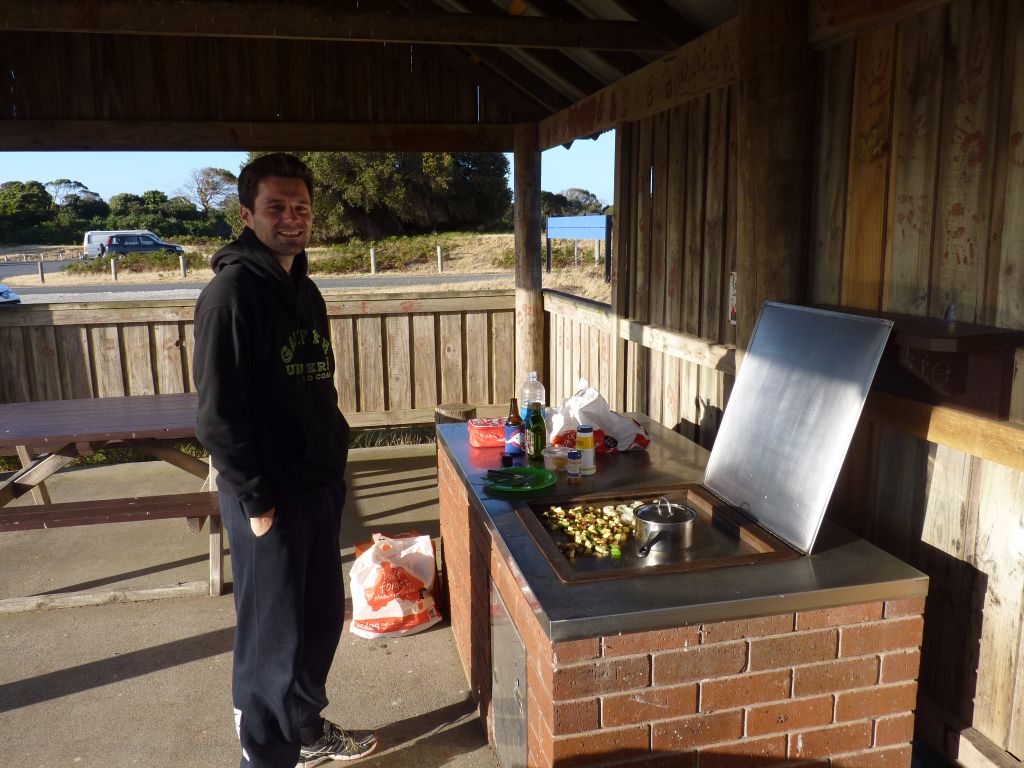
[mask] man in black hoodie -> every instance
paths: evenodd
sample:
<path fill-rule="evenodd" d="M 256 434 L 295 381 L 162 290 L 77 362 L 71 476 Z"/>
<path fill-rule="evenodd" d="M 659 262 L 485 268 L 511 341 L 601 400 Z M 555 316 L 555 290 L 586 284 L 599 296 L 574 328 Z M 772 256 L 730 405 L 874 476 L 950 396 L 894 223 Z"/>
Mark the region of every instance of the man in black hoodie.
<path fill-rule="evenodd" d="M 219 472 L 220 507 L 231 545 L 236 623 L 232 694 L 244 768 L 290 768 L 358 758 L 374 751 L 377 736 L 371 731 L 344 730 L 321 716 L 328 702 L 324 685 L 343 630 L 344 595 L 339 548 L 340 517 L 345 497 L 344 475 L 350 428 L 338 408 L 334 377 L 335 365 L 324 299 L 307 273 L 306 247 L 311 234 L 312 175 L 297 157 L 279 153 L 258 158 L 241 171 L 238 184 L 241 218 L 246 226 L 239 238 L 216 253 L 211 264 L 215 274 L 196 304 L 194 376 L 199 395 L 198 436 Z"/>

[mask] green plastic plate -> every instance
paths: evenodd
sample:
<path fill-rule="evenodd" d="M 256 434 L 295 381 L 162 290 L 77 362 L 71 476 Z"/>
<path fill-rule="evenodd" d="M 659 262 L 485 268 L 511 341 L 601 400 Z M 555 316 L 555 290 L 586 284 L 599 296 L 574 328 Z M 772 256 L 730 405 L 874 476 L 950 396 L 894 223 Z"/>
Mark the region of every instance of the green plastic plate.
<path fill-rule="evenodd" d="M 552 472 L 543 468 L 527 467 L 502 468 L 502 471 L 530 478 L 527 482 L 520 485 L 504 485 L 500 480 L 484 479 L 484 486 L 491 490 L 506 492 L 529 492 L 549 487 L 555 484 L 556 478 Z"/>

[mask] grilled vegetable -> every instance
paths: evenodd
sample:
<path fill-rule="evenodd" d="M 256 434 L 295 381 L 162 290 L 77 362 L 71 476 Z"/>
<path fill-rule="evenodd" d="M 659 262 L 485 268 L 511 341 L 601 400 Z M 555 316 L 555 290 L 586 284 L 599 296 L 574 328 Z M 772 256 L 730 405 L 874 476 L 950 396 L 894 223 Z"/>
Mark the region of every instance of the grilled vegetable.
<path fill-rule="evenodd" d="M 596 506 L 580 505 L 567 508 L 552 506 L 541 515 L 545 525 L 549 530 L 562 533 L 567 540 L 558 546 L 571 559 L 579 552 L 601 556 L 622 557 L 622 544 L 626 542 L 631 534 L 634 520 L 633 510 L 642 505 L 643 501 L 634 501 L 628 504 Z"/>

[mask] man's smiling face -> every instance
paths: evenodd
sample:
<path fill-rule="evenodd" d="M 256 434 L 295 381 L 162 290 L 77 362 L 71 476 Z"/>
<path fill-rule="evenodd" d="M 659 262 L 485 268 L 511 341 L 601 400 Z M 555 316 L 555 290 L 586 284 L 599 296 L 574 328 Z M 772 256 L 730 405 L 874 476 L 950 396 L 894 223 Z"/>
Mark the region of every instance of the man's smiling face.
<path fill-rule="evenodd" d="M 310 240 L 312 220 L 311 199 L 305 184 L 301 179 L 270 176 L 261 180 L 258 184 L 252 210 L 241 205 L 241 220 L 251 228 L 261 242 L 277 255 L 283 257 L 294 257 L 305 249 Z"/>

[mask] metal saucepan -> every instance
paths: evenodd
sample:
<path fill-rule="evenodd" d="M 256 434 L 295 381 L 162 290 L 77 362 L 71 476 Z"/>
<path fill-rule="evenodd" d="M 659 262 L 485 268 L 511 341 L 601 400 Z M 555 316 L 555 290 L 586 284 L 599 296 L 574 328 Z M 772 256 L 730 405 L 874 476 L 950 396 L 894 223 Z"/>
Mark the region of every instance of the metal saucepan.
<path fill-rule="evenodd" d="M 634 512 L 634 533 L 639 557 L 645 557 L 653 551 L 664 552 L 673 552 L 685 550 L 692 545 L 693 535 L 693 526 L 696 515 L 695 510 L 683 504 L 673 503 L 662 497 L 656 502 L 638 507 Z"/>

